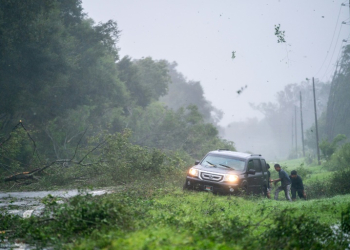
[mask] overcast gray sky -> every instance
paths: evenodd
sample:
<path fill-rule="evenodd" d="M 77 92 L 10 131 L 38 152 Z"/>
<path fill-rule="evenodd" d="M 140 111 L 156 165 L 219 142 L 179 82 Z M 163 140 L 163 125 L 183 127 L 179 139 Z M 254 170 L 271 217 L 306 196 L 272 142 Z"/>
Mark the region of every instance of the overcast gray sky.
<path fill-rule="evenodd" d="M 342 45 L 348 44 L 342 39 L 348 39 L 350 34 L 349 1 L 331 0 L 216 0 L 83 0 L 83 7 L 88 16 L 98 22 L 104 22 L 110 19 L 117 21 L 121 34 L 119 45 L 121 57 L 128 55 L 135 59 L 150 56 L 154 59 L 164 59 L 177 62 L 179 71 L 190 80 L 200 81 L 204 89 L 205 97 L 217 108 L 225 113 L 220 125 L 226 125 L 233 121 L 242 121 L 249 117 L 257 116 L 261 118 L 261 114 L 250 107 L 248 103 L 275 102 L 275 94 L 289 83 L 299 83 L 308 78 L 314 77 L 324 81 L 330 80 Z M 277 38 L 274 33 L 277 24 L 285 33 L 286 43 L 277 43 Z M 249 86 L 240 95 L 235 92 L 245 85 Z M 232 51 L 236 51 L 236 59 L 231 58 Z"/>

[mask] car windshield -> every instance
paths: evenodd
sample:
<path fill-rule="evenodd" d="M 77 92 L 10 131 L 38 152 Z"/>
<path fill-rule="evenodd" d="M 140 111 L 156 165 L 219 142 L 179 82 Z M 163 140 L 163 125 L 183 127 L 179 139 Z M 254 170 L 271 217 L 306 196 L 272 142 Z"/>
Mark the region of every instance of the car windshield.
<path fill-rule="evenodd" d="M 245 162 L 244 160 L 230 157 L 229 156 L 217 155 L 209 154 L 211 155 L 208 155 L 202 160 L 201 165 L 203 166 L 212 167 L 216 167 L 231 168 L 231 169 L 240 171 L 244 170 Z"/>

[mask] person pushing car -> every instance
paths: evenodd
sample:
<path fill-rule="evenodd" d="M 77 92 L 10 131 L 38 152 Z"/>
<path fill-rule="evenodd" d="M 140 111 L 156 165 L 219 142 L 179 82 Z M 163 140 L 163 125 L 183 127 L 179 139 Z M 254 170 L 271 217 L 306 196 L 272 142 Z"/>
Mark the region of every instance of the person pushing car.
<path fill-rule="evenodd" d="M 292 170 L 294 171 L 291 171 L 291 177 L 290 175 L 291 182 L 291 186 L 292 200 L 295 201 L 296 199 L 296 193 L 298 193 L 298 195 L 300 198 L 301 199 L 305 199 L 306 201 L 306 195 L 303 184 L 302 178 L 298 175 L 296 170 Z"/>
<path fill-rule="evenodd" d="M 285 194 L 285 196 L 288 201 L 292 201 L 292 200 L 289 193 L 290 193 L 291 187 L 291 181 L 289 175 L 283 170 L 279 164 L 275 164 L 274 166 L 275 170 L 279 173 L 279 178 L 271 181 L 272 182 L 275 184 L 280 181 L 281 181 L 281 186 L 278 187 L 275 191 L 275 200 L 279 200 L 278 199 L 279 192 L 283 190 Z"/>

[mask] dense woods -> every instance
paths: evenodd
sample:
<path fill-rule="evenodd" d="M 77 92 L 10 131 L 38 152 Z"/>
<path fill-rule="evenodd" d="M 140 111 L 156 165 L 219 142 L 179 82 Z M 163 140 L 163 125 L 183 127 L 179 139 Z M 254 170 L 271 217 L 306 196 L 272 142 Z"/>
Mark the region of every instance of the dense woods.
<path fill-rule="evenodd" d="M 164 155 L 174 155 L 176 151 L 185 161 L 199 158 L 209 150 L 217 148 L 234 148 L 232 143 L 219 138 L 215 124 L 220 118 L 221 113 L 212 106 L 204 97 L 203 90 L 199 82 L 188 82 L 182 74 L 176 70 L 176 63 L 163 60 L 155 60 L 150 57 L 139 59 L 133 59 L 127 56 L 119 58 L 118 40 L 120 35 L 117 23 L 111 20 L 105 23 L 96 23 L 83 12 L 81 1 L 75 0 L 56 1 L 40 0 L 22 2 L 7 0 L 0 2 L 0 88 L 0 164 L 2 177 L 20 171 L 28 171 L 49 165 L 68 166 L 94 163 L 103 161 L 108 143 L 104 138 L 127 133 L 127 142 L 142 147 L 150 154 L 156 150 L 161 150 Z M 75 175 L 69 169 L 49 170 L 62 177 L 69 173 Z M 120 160 L 128 157 L 139 150 L 129 148 L 129 152 L 125 151 Z M 173 167 L 183 169 L 184 163 Z M 113 165 L 116 171 L 120 166 Z M 94 166 L 104 168 L 106 165 Z M 90 173 L 80 178 L 86 178 Z"/>
<path fill-rule="evenodd" d="M 326 139 L 331 141 L 339 134 L 343 134 L 350 138 L 350 98 L 349 99 L 350 87 L 349 83 L 350 81 L 350 46 L 346 46 L 343 51 L 343 55 L 340 61 L 334 76 L 331 86 L 327 109 L 325 128 Z"/>
<path fill-rule="evenodd" d="M 181 73 L 177 71 L 177 63 L 164 60 L 155 60 L 150 57 L 135 59 L 128 56 L 120 58 L 118 44 L 120 32 L 116 21 L 111 20 L 105 23 L 96 23 L 83 12 L 81 1 L 74 0 L 56 1 L 32 1 L 18 2 L 9 0 L 0 2 L 0 76 L 0 137 L 2 144 L 1 165 L 3 169 L 20 171 L 50 162 L 84 156 L 84 150 L 76 150 L 78 143 L 80 148 L 94 146 L 92 138 L 98 134 L 102 135 L 120 133 L 127 129 L 131 130 L 130 142 L 140 146 L 181 152 L 185 159 L 199 158 L 210 149 L 233 147 L 233 143 L 219 138 L 219 129 L 222 136 L 236 142 L 239 150 L 260 153 L 271 159 L 294 158 L 302 155 L 302 147 L 300 122 L 300 94 L 302 95 L 303 119 L 306 151 L 308 157 L 314 158 L 316 149 L 312 86 L 310 78 L 298 84 L 290 84 L 276 94 L 277 103 L 271 100 L 259 104 L 253 103 L 250 105 L 264 115 L 263 120 L 249 119 L 244 122 L 233 122 L 224 130 L 217 125 L 224 114 L 212 105 L 204 96 L 204 92 L 200 82 L 189 80 Z M 346 46 L 341 60 L 331 83 L 324 83 L 316 80 L 316 86 L 320 141 L 331 143 L 337 135 L 342 134 L 349 138 L 347 84 L 349 80 L 349 46 Z M 45 162 L 33 156 L 33 150 L 39 155 Z M 24 126 L 14 128 L 20 120 Z M 25 127 L 27 131 L 18 131 Z"/>

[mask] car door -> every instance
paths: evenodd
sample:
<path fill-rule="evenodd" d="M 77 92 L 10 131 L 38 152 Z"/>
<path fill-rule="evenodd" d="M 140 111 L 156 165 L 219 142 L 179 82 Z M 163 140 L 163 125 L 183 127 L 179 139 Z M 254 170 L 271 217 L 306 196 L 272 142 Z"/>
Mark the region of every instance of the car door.
<path fill-rule="evenodd" d="M 264 179 L 264 186 L 265 184 L 267 188 L 268 184 L 268 180 L 269 182 L 268 177 L 267 171 L 268 171 L 266 167 L 266 161 L 264 159 L 260 159 L 262 167 Z"/>
<path fill-rule="evenodd" d="M 253 159 L 254 167 L 255 171 L 255 175 L 256 179 L 255 178 L 256 184 L 256 191 L 257 193 L 261 193 L 263 189 L 265 179 L 264 176 L 262 169 L 262 165 L 261 164 L 260 159 Z"/>
<path fill-rule="evenodd" d="M 255 174 L 249 174 L 248 171 L 252 169 L 252 170 L 256 171 L 255 168 L 253 159 L 248 161 L 247 170 L 247 181 L 248 187 L 247 185 L 248 190 L 246 191 L 255 193 L 257 192 L 258 182 L 257 178 Z"/>

